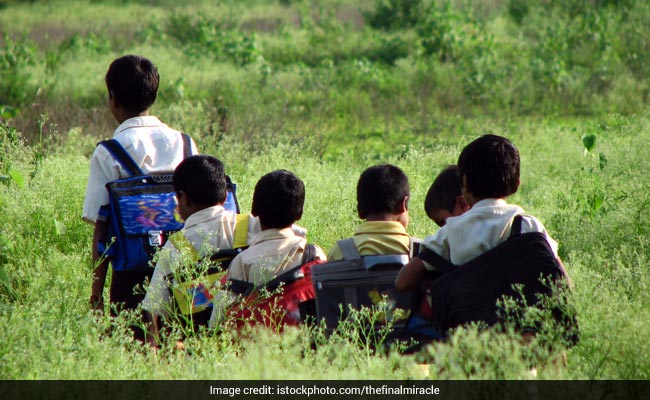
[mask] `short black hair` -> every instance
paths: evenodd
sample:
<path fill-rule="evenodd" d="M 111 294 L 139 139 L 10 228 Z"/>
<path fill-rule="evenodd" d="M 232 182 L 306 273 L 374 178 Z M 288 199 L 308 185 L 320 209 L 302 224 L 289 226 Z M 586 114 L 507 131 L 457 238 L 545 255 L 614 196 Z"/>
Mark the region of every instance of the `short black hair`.
<path fill-rule="evenodd" d="M 363 171 L 359 179 L 357 186 L 357 208 L 360 217 L 365 219 L 368 214 L 387 212 L 398 214 L 400 211 L 402 202 L 410 193 L 408 178 L 401 169 L 393 165 L 387 164 L 383 164 L 370 167 Z"/>
<path fill-rule="evenodd" d="M 432 213 L 436 210 L 445 210 L 452 212 L 455 206 L 457 197 L 462 194 L 461 182 L 457 165 L 449 165 L 442 170 L 437 176 L 430 187 L 426 195 L 424 206 L 425 211 L 429 218 L 434 219 Z"/>
<path fill-rule="evenodd" d="M 468 144 L 462 151 L 458 160 L 458 167 L 461 180 L 465 177 L 466 181 L 466 189 L 474 196 L 478 198 L 502 198 L 515 193 L 518 189 L 520 173 L 520 158 L 518 150 L 510 140 L 501 136 L 486 134 Z"/>
<path fill-rule="evenodd" d="M 208 155 L 194 155 L 183 160 L 176 168 L 173 175 L 173 183 L 174 189 L 177 193 L 182 192 L 187 195 L 192 203 L 202 206 L 208 207 L 224 203 L 226 199 L 227 184 L 225 171 L 223 163 L 215 157 Z"/>
<path fill-rule="evenodd" d="M 156 67 L 151 61 L 144 57 L 135 55 L 125 55 L 114 60 L 110 65 L 105 77 L 105 82 L 109 93 L 114 97 L 118 104 L 128 112 L 134 114 L 140 113 L 150 108 L 156 100 L 159 83 L 159 74 Z"/>
<path fill-rule="evenodd" d="M 303 182 L 295 175 L 291 172 L 286 170 L 277 170 L 267 174 L 260 178 L 255 187 L 253 196 L 252 207 L 252 214 L 258 216 L 261 224 L 268 228 L 282 229 L 290 226 L 302 217 L 305 194 L 305 187 Z"/>

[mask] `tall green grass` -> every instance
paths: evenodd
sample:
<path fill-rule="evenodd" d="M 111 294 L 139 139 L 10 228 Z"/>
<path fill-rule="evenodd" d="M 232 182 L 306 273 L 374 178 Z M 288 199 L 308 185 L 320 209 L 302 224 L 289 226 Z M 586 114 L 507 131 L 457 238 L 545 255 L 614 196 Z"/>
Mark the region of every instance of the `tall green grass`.
<path fill-rule="evenodd" d="M 166 347 L 156 355 L 129 340 L 123 325 L 109 337 L 102 336 L 110 321 L 91 317 L 86 302 L 90 286 L 90 227 L 79 220 L 87 170 L 87 160 L 83 155 L 93 143 L 72 139 L 61 144 L 60 150 L 47 152 L 38 164 L 34 164 L 34 150 L 17 143 L 11 157 L 2 161 L 3 175 L 8 167 L 23 174 L 22 185 L 9 176 L 0 187 L 0 208 L 3 220 L 0 294 L 3 343 L 0 352 L 3 378 L 77 379 L 118 378 L 152 379 L 156 378 L 263 379 L 316 378 L 416 378 L 415 361 L 429 361 L 431 378 L 529 379 L 530 348 L 505 335 L 460 331 L 449 344 L 439 344 L 416 357 L 373 354 L 345 340 L 324 341 L 315 352 L 310 348 L 308 331 L 293 331 L 281 336 L 259 333 L 251 340 L 231 341 L 224 337 L 198 337 L 187 341 L 188 351 L 179 353 Z M 647 153 L 647 118 L 612 116 L 600 120 L 572 121 L 525 121 L 491 125 L 491 131 L 510 136 L 522 153 L 522 187 L 512 200 L 540 218 L 560 244 L 562 257 L 575 283 L 574 296 L 582 335 L 580 343 L 568 351 L 566 367 L 551 363 L 538 371 L 538 378 L 587 379 L 647 379 L 650 350 L 642 333 L 648 329 L 648 277 L 643 270 L 648 261 L 648 230 L 647 159 L 638 155 Z M 251 151 L 248 145 L 238 142 L 201 143 L 204 151 L 222 157 L 230 174 L 239 183 L 242 208 L 249 211 L 253 185 L 263 172 L 278 168 L 289 168 L 305 181 L 307 192 L 304 218 L 299 222 L 309 230 L 309 239 L 327 249 L 339 238 L 351 235 L 356 224 L 354 189 L 359 174 L 367 166 L 387 161 L 402 167 L 410 178 L 412 190 L 410 233 L 421 238 L 437 230 L 422 210 L 424 195 L 438 170 L 454 161 L 462 146 L 484 130 L 477 125 L 460 136 L 446 132 L 430 149 L 408 148 L 399 155 L 342 155 L 335 161 L 323 161 L 308 143 L 285 144 L 267 143 L 263 151 Z M 598 142 L 592 151 L 603 153 L 609 162 L 601 169 L 591 152 L 586 154 L 581 139 L 585 133 L 596 133 Z M 590 192 L 603 192 L 603 205 L 595 211 L 581 199 Z"/>

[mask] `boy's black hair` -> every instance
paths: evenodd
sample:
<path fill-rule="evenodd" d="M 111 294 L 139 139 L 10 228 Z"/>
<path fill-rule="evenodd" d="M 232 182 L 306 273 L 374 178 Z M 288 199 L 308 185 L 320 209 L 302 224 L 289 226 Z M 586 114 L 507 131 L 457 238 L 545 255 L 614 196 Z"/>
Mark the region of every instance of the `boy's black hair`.
<path fill-rule="evenodd" d="M 434 180 L 426 195 L 424 206 L 425 211 L 429 218 L 434 219 L 432 213 L 436 210 L 446 210 L 452 213 L 455 206 L 457 197 L 462 194 L 461 182 L 457 165 L 450 165 L 443 169 Z"/>
<path fill-rule="evenodd" d="M 267 174 L 260 178 L 255 187 L 253 196 L 252 207 L 252 214 L 258 216 L 261 224 L 268 228 L 282 229 L 290 226 L 302 217 L 305 194 L 305 187 L 303 182 L 295 175 L 289 171 L 285 170 L 277 170 Z"/>
<path fill-rule="evenodd" d="M 458 167 L 461 180 L 465 177 L 466 181 L 466 189 L 474 196 L 478 198 L 504 198 L 516 192 L 519 184 L 520 170 L 520 158 L 517 148 L 507 138 L 491 134 L 487 134 L 478 138 L 466 146 L 462 151 L 458 160 Z"/>
<path fill-rule="evenodd" d="M 156 100 L 159 83 L 159 75 L 156 66 L 149 60 L 141 56 L 133 55 L 125 55 L 114 60 L 110 65 L 105 77 L 105 81 L 108 91 L 114 97 L 118 104 L 128 112 L 132 114 L 138 114 L 150 108 Z"/>
<path fill-rule="evenodd" d="M 222 162 L 213 156 L 205 155 L 194 155 L 183 160 L 176 168 L 173 175 L 173 185 L 176 192 L 182 192 L 189 197 L 190 201 L 194 204 L 207 207 L 224 203 L 226 199 L 227 186 L 225 170 Z"/>
<path fill-rule="evenodd" d="M 407 177 L 401 169 L 393 165 L 388 164 L 384 164 L 367 168 L 360 176 L 357 186 L 357 209 L 361 218 L 365 219 L 368 214 L 382 213 L 387 212 L 397 214 L 401 212 L 401 205 L 405 197 L 410 196 L 409 182 Z"/>

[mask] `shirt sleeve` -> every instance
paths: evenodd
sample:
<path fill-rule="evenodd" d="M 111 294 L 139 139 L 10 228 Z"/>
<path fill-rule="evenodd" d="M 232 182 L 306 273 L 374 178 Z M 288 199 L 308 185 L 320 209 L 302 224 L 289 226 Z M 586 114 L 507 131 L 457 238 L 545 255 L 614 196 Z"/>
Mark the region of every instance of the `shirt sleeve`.
<path fill-rule="evenodd" d="M 142 308 L 150 312 L 155 315 L 166 316 L 171 309 L 173 300 L 170 293 L 170 286 L 167 278 L 172 272 L 170 267 L 174 261 L 179 258 L 174 256 L 172 247 L 168 241 L 161 251 L 150 283 L 144 299 L 142 303 Z"/>
<path fill-rule="evenodd" d="M 334 245 L 329 251 L 327 256 L 327 260 L 332 261 L 340 260 L 343 259 L 343 255 L 338 244 L 334 244 Z"/>
<path fill-rule="evenodd" d="M 93 153 L 90 162 L 90 167 L 87 186 L 82 215 L 82 219 L 87 222 L 93 224 L 97 221 L 100 207 L 109 203 L 108 193 L 105 187 L 107 183 L 120 178 L 119 170 L 113 161 L 109 152 L 100 145 L 98 145 Z"/>
<path fill-rule="evenodd" d="M 213 300 L 213 310 L 208 325 L 210 329 L 214 329 L 224 321 L 226 314 L 226 312 L 237 299 L 237 295 L 226 289 L 219 289 L 214 295 Z M 238 254 L 232 261 L 228 269 L 226 277 L 226 283 L 231 279 L 244 280 L 243 277 L 241 265 L 241 259 Z"/>
<path fill-rule="evenodd" d="M 447 226 L 444 226 L 439 230 L 434 235 L 426 237 L 422 242 L 420 246 L 424 249 L 428 249 L 434 252 L 445 259 L 450 261 L 450 254 L 447 231 L 445 228 Z M 432 271 L 437 270 L 437 268 L 431 264 L 423 260 L 423 264 L 427 270 Z"/>

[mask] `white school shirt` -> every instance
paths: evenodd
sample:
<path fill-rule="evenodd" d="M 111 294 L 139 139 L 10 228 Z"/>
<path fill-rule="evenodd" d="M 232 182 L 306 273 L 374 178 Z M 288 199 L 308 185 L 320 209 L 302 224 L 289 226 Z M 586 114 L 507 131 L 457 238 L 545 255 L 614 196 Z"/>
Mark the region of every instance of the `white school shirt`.
<path fill-rule="evenodd" d="M 128 119 L 118 126 L 112 137 L 117 140 L 145 174 L 156 172 L 173 172 L 175 168 L 184 158 L 182 137 L 180 133 L 164 124 L 156 116 L 141 116 Z M 109 203 L 108 193 L 105 187 L 106 183 L 130 176 L 128 172 L 123 169 L 121 165 L 105 147 L 100 145 L 96 147 L 90 161 L 90 168 L 82 215 L 82 219 L 87 222 L 93 224 L 97 221 L 100 207 Z M 191 144 L 192 154 L 198 154 L 196 145 L 192 139 Z"/>
<path fill-rule="evenodd" d="M 435 252 L 455 265 L 461 265 L 475 258 L 508 239 L 513 218 L 525 212 L 521 207 L 509 204 L 504 200 L 491 198 L 479 201 L 469 210 L 460 216 L 448 218 L 445 225 L 435 234 L 424 239 L 421 245 Z M 543 234 L 557 258 L 558 243 L 550 237 L 541 222 L 532 216 L 523 214 L 522 217 L 521 233 L 538 232 Z M 425 262 L 425 267 L 429 270 L 435 270 L 433 266 Z"/>
<path fill-rule="evenodd" d="M 187 218 L 182 231 L 184 236 L 197 252 L 201 256 L 214 253 L 218 250 L 232 249 L 236 218 L 234 214 L 220 206 L 212 206 L 194 213 Z M 173 300 L 170 294 L 169 282 L 165 277 L 173 272 L 179 267 L 181 260 L 181 255 L 179 251 L 171 242 L 167 241 L 160 252 L 150 284 L 141 307 L 155 315 L 166 316 L 171 309 Z M 256 234 L 260 232 L 259 219 L 250 217 L 248 221 L 248 228 L 247 243 L 251 242 Z"/>
<path fill-rule="evenodd" d="M 302 263 L 302 258 L 307 242 L 306 238 L 298 234 L 294 228 L 286 228 L 282 229 L 269 229 L 262 231 L 254 237 L 250 247 L 235 257 L 228 268 L 227 279 L 233 279 L 252 283 L 255 287 L 259 287 Z M 225 311 L 238 297 L 227 290 L 220 290 L 215 294 L 213 310 L 209 324 L 209 328 L 214 328 L 219 322 L 223 320 Z M 323 251 L 315 245 L 315 258 L 325 261 L 326 257 Z"/>

